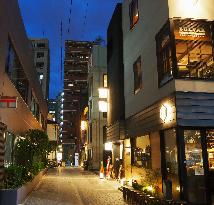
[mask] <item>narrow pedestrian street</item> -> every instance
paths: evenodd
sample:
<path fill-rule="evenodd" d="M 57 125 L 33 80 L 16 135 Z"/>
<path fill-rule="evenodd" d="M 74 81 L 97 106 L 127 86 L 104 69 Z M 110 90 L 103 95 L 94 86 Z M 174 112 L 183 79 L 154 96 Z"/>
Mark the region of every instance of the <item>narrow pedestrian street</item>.
<path fill-rule="evenodd" d="M 25 201 L 24 205 L 123 205 L 128 204 L 123 201 L 122 193 L 118 189 L 119 184 L 116 181 L 100 180 L 98 176 L 90 172 L 83 171 L 81 168 L 58 168 L 49 170 L 47 174 L 33 192 L 29 196 Z"/>

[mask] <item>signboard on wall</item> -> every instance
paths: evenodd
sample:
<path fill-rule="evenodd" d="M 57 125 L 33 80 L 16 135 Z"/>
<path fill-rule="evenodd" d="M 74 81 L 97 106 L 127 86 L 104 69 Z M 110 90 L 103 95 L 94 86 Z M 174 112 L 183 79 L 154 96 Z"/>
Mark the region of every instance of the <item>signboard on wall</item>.
<path fill-rule="evenodd" d="M 17 99 L 19 98 L 15 97 L 5 96 L 0 96 L 0 108 L 17 108 Z"/>
<path fill-rule="evenodd" d="M 182 40 L 195 40 L 210 41 L 211 39 L 211 22 L 210 22 L 203 20 L 194 20 L 188 19 L 180 20 L 182 19 L 177 19 L 175 20 L 174 21 L 174 29 L 175 39 Z"/>

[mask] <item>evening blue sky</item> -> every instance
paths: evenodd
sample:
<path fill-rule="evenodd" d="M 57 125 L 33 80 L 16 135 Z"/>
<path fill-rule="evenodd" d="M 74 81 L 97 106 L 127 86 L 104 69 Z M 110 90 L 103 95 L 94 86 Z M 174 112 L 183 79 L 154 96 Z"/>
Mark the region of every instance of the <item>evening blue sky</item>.
<path fill-rule="evenodd" d="M 121 0 L 19 0 L 19 3 L 21 11 L 27 34 L 29 38 L 48 38 L 50 42 L 50 53 L 51 63 L 50 67 L 51 71 L 50 82 L 50 98 L 54 98 L 59 92 L 62 88 L 62 83 L 60 77 L 60 22 L 63 21 L 63 42 L 65 39 L 78 40 L 95 40 L 99 35 L 106 40 L 106 34 L 107 28 L 115 7 L 117 3 L 121 2 Z M 70 13 L 70 7 L 71 9 L 71 16 Z M 70 17 L 70 23 L 68 22 Z"/>

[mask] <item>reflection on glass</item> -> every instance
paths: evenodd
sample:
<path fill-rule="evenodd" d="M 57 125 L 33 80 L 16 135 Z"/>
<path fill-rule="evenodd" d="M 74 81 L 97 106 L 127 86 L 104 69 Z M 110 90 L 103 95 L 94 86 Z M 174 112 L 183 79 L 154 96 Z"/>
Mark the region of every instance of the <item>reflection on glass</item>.
<path fill-rule="evenodd" d="M 188 199 L 191 203 L 205 203 L 206 201 L 206 190 L 204 178 L 204 170 L 202 152 L 201 139 L 201 135 L 200 130 L 185 130 L 184 132 L 185 152 L 186 161 L 187 181 L 187 188 L 186 186 L 187 191 Z"/>
<path fill-rule="evenodd" d="M 179 77 L 196 78 L 214 78 L 214 63 L 213 58 L 212 43 L 208 41 L 190 41 L 178 40 L 176 41 L 176 45 L 178 68 L 179 72 L 178 73 Z"/>
<path fill-rule="evenodd" d="M 150 139 L 149 135 L 145 135 L 147 136 L 137 137 L 136 140 L 136 146 L 134 152 L 134 164 L 139 167 L 150 168 L 151 168 L 151 152 Z"/>
<path fill-rule="evenodd" d="M 17 54 L 16 53 L 11 41 L 9 41 L 8 44 L 8 53 L 6 65 L 6 71 L 10 79 L 22 97 L 25 102 L 27 103 L 28 97 L 28 89 L 29 83 L 25 74 L 24 70 Z"/>
<path fill-rule="evenodd" d="M 214 130 L 211 130 L 207 131 L 207 149 L 208 155 L 209 167 L 210 171 L 214 171 Z"/>
<path fill-rule="evenodd" d="M 187 171 L 187 175 L 189 176 L 200 175 L 204 175 L 203 161 L 201 143 L 201 137 L 200 132 L 199 130 L 195 131 L 189 130 L 185 130 L 184 134 L 185 146 L 186 165 Z"/>
<path fill-rule="evenodd" d="M 167 174 L 167 179 L 172 181 L 173 196 L 174 198 L 178 198 L 179 196 L 179 188 L 178 190 L 179 185 L 178 168 L 177 150 L 176 135 L 176 130 L 174 129 L 169 129 L 171 130 L 167 130 L 164 132 L 165 148 L 165 155 Z"/>

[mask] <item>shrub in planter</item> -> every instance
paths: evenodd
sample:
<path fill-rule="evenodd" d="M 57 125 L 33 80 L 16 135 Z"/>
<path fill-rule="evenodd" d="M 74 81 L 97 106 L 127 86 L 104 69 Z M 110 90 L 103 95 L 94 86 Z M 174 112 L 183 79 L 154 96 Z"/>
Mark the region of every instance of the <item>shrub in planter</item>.
<path fill-rule="evenodd" d="M 23 177 L 24 172 L 25 172 L 24 168 L 20 166 L 13 165 L 6 168 L 5 169 L 4 186 L 4 188 L 9 189 L 14 189 L 20 187 L 25 183 L 25 179 Z"/>

